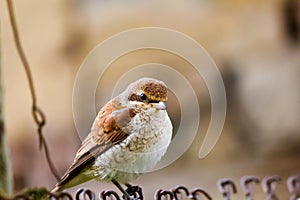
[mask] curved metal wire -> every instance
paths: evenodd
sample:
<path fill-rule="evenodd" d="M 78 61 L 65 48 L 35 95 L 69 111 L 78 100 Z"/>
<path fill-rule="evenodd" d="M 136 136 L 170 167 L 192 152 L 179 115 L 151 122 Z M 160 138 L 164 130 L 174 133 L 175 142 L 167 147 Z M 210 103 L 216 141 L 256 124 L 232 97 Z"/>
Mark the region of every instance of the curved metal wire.
<path fill-rule="evenodd" d="M 300 176 L 292 176 L 288 178 L 287 182 L 287 186 L 290 193 L 291 194 L 290 199 L 291 200 L 296 200 L 300 198 Z"/>
<path fill-rule="evenodd" d="M 222 178 L 224 179 L 220 179 L 217 183 L 218 188 L 221 193 L 222 193 L 224 200 L 230 200 L 231 195 L 233 192 L 233 194 L 237 193 L 236 185 L 235 184 L 233 180 L 229 178 Z"/>
<path fill-rule="evenodd" d="M 264 178 L 262 181 L 262 187 L 263 191 L 267 194 L 266 200 L 278 200 L 278 198 L 276 194 L 275 193 L 276 188 L 278 183 L 280 183 L 282 179 L 277 175 L 272 175 L 274 176 L 269 176 Z"/>
<path fill-rule="evenodd" d="M 175 188 L 171 189 L 159 189 L 155 192 L 154 197 L 155 200 L 183 200 L 187 199 L 196 200 L 211 200 L 217 198 L 212 196 L 205 189 L 199 188 L 194 189 L 191 191 L 185 186 L 180 185 Z M 71 194 L 66 192 L 62 192 L 52 193 L 46 191 L 45 195 L 49 197 L 49 199 L 54 200 L 125 200 L 125 196 L 113 190 L 103 191 L 99 192 L 97 197 L 95 192 L 89 189 L 79 188 L 75 194 L 73 198 Z M 261 182 L 261 188 L 266 194 L 266 200 L 277 200 L 279 199 L 276 194 L 276 190 L 277 186 L 283 179 L 277 175 L 272 176 L 268 176 L 263 178 Z M 243 176 L 240 180 L 240 185 L 243 192 L 246 200 L 253 200 L 255 195 L 254 186 L 258 185 L 260 181 L 256 176 Z M 218 188 L 223 197 L 224 200 L 230 200 L 232 195 L 237 193 L 237 187 L 233 180 L 229 178 L 218 179 L 217 184 Z M 286 182 L 287 183 L 287 187 L 290 193 L 290 197 L 284 199 L 294 200 L 298 200 L 300 197 L 300 175 L 295 175 L 289 177 Z M 126 190 L 133 200 L 143 200 L 144 196 L 142 190 L 139 186 L 135 186 L 127 185 L 127 190 Z M 32 194 L 23 193 L 17 195 L 13 198 L 5 198 L 0 196 L 0 200 L 26 200 L 37 199 L 33 198 Z"/>
<path fill-rule="evenodd" d="M 254 198 L 254 185 L 257 184 L 255 185 L 259 184 L 260 180 L 255 176 L 243 176 L 240 181 L 240 184 L 243 191 L 247 200 L 253 200 Z"/>
<path fill-rule="evenodd" d="M 121 200 L 118 194 L 114 191 L 110 190 L 111 191 L 102 191 L 99 195 L 99 199 L 102 200 L 113 200 L 113 199 L 117 200 Z"/>
<path fill-rule="evenodd" d="M 88 189 L 79 188 L 81 189 L 77 190 L 75 197 L 76 200 L 95 200 L 96 198 L 96 196 L 94 192 Z"/>

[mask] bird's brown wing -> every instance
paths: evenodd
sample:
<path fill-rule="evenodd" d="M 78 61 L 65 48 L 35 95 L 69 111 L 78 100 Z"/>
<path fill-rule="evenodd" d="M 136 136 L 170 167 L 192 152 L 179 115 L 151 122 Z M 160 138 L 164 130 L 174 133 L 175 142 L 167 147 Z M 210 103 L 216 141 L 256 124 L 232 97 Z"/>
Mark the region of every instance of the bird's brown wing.
<path fill-rule="evenodd" d="M 100 155 L 106 151 L 114 145 L 119 143 L 126 139 L 129 133 L 124 132 L 124 129 L 130 121 L 135 114 L 134 110 L 122 107 L 113 101 L 110 101 L 101 109 L 96 118 L 92 127 L 90 134 L 86 137 L 81 146 L 77 152 L 73 163 L 62 178 L 56 185 L 55 191 L 59 190 L 66 184 L 70 181 L 86 168 L 92 165 L 96 157 Z"/>

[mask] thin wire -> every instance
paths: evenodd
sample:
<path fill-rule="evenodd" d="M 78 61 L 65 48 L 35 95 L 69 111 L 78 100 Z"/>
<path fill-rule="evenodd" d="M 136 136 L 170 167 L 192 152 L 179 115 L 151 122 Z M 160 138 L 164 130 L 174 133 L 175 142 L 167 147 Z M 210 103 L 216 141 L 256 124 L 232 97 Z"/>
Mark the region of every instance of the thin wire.
<path fill-rule="evenodd" d="M 37 131 L 39 139 L 39 147 L 40 149 L 44 148 L 45 156 L 49 167 L 54 177 L 59 181 L 60 177 L 57 172 L 51 159 L 50 154 L 48 148 L 48 146 L 43 134 L 43 128 L 46 122 L 46 120 L 45 116 L 43 112 L 37 105 L 37 100 L 34 85 L 30 68 L 30 66 L 27 60 L 23 49 L 21 43 L 18 30 L 16 23 L 15 17 L 12 0 L 6 0 L 7 3 L 9 16 L 13 33 L 15 44 L 22 63 L 25 71 L 29 86 L 32 102 L 32 114 L 35 122 L 38 127 L 37 126 Z"/>

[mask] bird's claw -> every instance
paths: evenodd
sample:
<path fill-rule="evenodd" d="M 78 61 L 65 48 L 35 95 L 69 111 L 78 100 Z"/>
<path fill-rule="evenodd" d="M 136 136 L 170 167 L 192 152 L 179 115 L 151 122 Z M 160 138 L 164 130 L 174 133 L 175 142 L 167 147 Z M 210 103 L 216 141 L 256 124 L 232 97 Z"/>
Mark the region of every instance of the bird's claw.
<path fill-rule="evenodd" d="M 129 184 L 126 184 L 127 188 L 126 190 L 125 190 L 128 195 L 129 195 L 129 199 L 127 198 L 123 195 L 123 199 L 128 200 L 143 200 L 143 195 L 142 188 L 138 186 L 133 186 Z"/>

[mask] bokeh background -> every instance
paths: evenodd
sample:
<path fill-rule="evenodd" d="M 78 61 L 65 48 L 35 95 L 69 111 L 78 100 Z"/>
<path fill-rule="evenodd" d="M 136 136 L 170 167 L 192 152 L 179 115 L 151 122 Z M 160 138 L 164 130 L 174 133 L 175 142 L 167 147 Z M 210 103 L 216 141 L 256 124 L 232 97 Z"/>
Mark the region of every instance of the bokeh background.
<path fill-rule="evenodd" d="M 55 165 L 62 175 L 71 163 L 75 153 L 81 142 L 75 128 L 72 112 L 72 91 L 77 71 L 84 59 L 95 46 L 109 37 L 122 31 L 134 28 L 153 26 L 174 29 L 192 37 L 206 49 L 218 66 L 224 80 L 228 100 L 226 121 L 221 137 L 212 152 L 205 159 L 199 160 L 198 154 L 210 117 L 210 102 L 205 83 L 199 85 L 197 96 L 200 102 L 201 116 L 201 128 L 193 144 L 183 156 L 170 166 L 158 171 L 144 175 L 134 183 L 143 186 L 147 200 L 151 199 L 158 188 L 169 189 L 181 184 L 191 188 L 199 187 L 204 188 L 217 199 L 221 199 L 221 194 L 217 191 L 216 183 L 218 179 L 230 177 L 238 184 L 241 177 L 245 175 L 255 175 L 260 178 L 277 173 L 286 180 L 288 176 L 300 173 L 300 26 L 300 0 L 209 0 L 163 1 L 153 0 L 114 1 L 91 0 L 14 1 L 17 20 L 23 44 L 31 66 L 37 93 L 38 103 L 46 114 L 47 122 L 45 133 Z M 9 140 L 16 192 L 25 187 L 44 186 L 51 189 L 56 182 L 49 170 L 42 152 L 38 150 L 38 140 L 34 123 L 30 109 L 31 101 L 26 78 L 13 41 L 5 1 L 0 1 L 2 77 L 4 86 L 5 127 Z M 113 83 L 122 75 L 117 69 L 130 68 L 144 63 L 155 62 L 180 68 L 188 75 L 192 75 L 189 64 L 179 57 L 165 52 L 146 50 L 126 55 L 112 64 L 112 70 L 108 70 L 105 80 Z M 82 186 L 98 191 L 105 189 L 115 189 L 113 185 L 99 183 L 92 181 Z M 284 182 L 278 186 L 278 196 L 282 199 L 287 199 L 288 191 Z M 256 197 L 262 199 L 264 194 L 258 186 Z M 178 112 L 170 110 L 172 119 L 178 119 Z M 239 186 L 236 199 L 242 199 L 242 192 Z M 101 91 L 95 97 L 101 100 Z M 67 190 L 73 193 L 77 188 Z M 99 108 L 103 105 L 95 105 Z"/>

